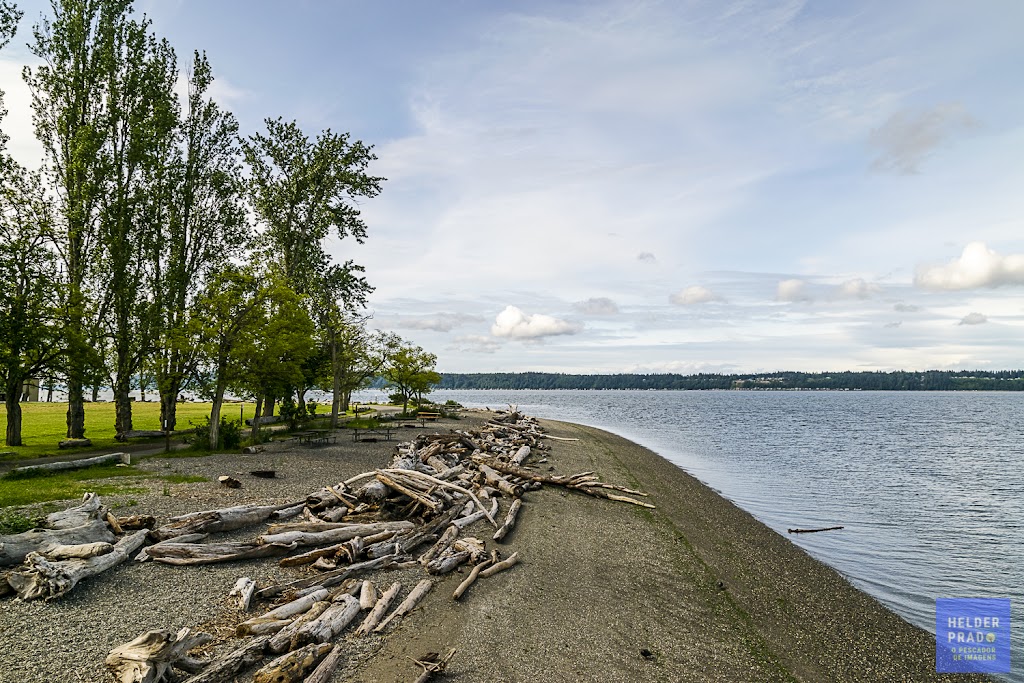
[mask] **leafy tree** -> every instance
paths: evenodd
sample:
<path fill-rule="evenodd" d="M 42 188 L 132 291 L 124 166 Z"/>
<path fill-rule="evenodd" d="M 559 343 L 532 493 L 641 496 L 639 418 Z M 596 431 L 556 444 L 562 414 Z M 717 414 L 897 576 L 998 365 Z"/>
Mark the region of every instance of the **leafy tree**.
<path fill-rule="evenodd" d="M 49 231 L 52 226 L 52 208 L 38 174 L 26 171 L 9 158 L 1 158 L 0 163 L 0 382 L 6 401 L 6 445 L 21 446 L 21 388 L 27 381 L 45 371 L 52 371 L 62 350 L 58 323 L 59 307 L 59 283 L 56 258 L 49 245 Z"/>
<path fill-rule="evenodd" d="M 249 192 L 254 210 L 264 228 L 261 245 L 268 255 L 281 266 L 286 281 L 298 294 L 310 294 L 328 267 L 330 260 L 324 251 L 323 242 L 333 230 L 338 239 L 352 237 L 361 244 L 366 236 L 366 228 L 356 204 L 360 198 L 377 196 L 382 178 L 367 174 L 368 165 L 376 159 L 371 147 L 349 139 L 348 133 L 334 134 L 328 129 L 311 141 L 295 123 L 277 119 L 266 119 L 267 134 L 257 133 L 243 142 L 242 148 L 250 171 Z M 348 301 L 364 297 L 369 289 L 363 280 L 354 277 L 349 284 L 355 290 L 345 293 Z M 351 262 L 347 262 L 341 269 L 354 272 Z"/>
<path fill-rule="evenodd" d="M 248 349 L 254 346 L 262 333 L 262 327 L 265 322 L 264 309 L 268 295 L 267 290 L 260 285 L 260 278 L 252 267 L 242 268 L 230 264 L 212 274 L 197 299 L 196 305 L 204 311 L 204 315 L 193 317 L 190 321 L 191 334 L 198 340 L 200 359 L 208 368 L 207 381 L 212 403 L 209 425 L 209 449 L 215 450 L 219 441 L 220 419 L 224 396 L 229 387 L 242 382 L 245 370 L 244 359 Z"/>
<path fill-rule="evenodd" d="M 130 0 L 51 0 L 53 19 L 42 18 L 33 28 L 34 41 L 29 46 L 42 65 L 24 68 L 23 76 L 31 91 L 36 135 L 44 147 L 46 172 L 55 194 L 60 235 L 55 240 L 67 280 L 63 304 L 68 402 L 67 437 L 80 438 L 85 434 L 84 398 L 83 391 L 90 365 L 95 365 L 92 338 L 95 334 L 93 299 L 90 284 L 98 251 L 100 204 L 108 188 L 111 170 L 104 149 L 110 135 L 107 89 L 109 82 L 108 73 L 118 63 L 114 49 L 129 20 Z"/>
<path fill-rule="evenodd" d="M 407 413 L 409 400 L 415 397 L 418 401 L 422 400 L 422 396 L 430 391 L 432 386 L 438 384 L 441 380 L 440 374 L 435 371 L 437 357 L 418 346 L 402 346 L 391 354 L 383 376 L 390 384 L 398 389 L 403 399 L 403 413 Z"/>
<path fill-rule="evenodd" d="M 167 163 L 163 165 L 163 176 L 154 183 L 152 223 L 165 226 L 153 238 L 150 270 L 151 286 L 157 309 L 156 351 L 154 363 L 161 404 L 161 420 L 171 430 L 176 426 L 176 398 L 197 368 L 199 346 L 189 332 L 191 317 L 205 314 L 196 308 L 196 294 L 210 273 L 241 252 L 251 236 L 241 202 L 240 154 L 237 139 L 238 125 L 231 113 L 224 110 L 207 94 L 214 78 L 206 55 L 195 52 L 188 80 L 188 95 L 184 113 L 173 148 L 169 150 Z"/>

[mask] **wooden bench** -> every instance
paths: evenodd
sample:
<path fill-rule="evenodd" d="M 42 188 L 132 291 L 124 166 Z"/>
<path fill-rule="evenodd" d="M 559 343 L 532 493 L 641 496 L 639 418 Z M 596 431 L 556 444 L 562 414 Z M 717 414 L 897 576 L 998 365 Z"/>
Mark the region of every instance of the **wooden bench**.
<path fill-rule="evenodd" d="M 422 422 L 431 421 L 436 421 L 441 418 L 441 414 L 437 412 L 423 412 L 421 411 L 417 413 L 417 419 Z"/>

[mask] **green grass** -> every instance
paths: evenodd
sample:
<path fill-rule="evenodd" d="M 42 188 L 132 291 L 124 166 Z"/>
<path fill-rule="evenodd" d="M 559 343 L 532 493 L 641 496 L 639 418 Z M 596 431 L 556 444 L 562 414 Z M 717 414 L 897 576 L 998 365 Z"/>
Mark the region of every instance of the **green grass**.
<path fill-rule="evenodd" d="M 80 498 L 85 492 L 94 492 L 100 495 L 143 493 L 148 489 L 137 485 L 146 479 L 167 481 L 171 483 L 187 483 L 208 481 L 203 477 L 173 473 L 164 475 L 149 472 L 130 467 L 111 465 L 103 465 L 76 470 L 51 473 L 39 470 L 0 477 L 0 508 L 20 506 L 47 501 Z M 101 483 L 97 480 L 108 480 Z"/>
<path fill-rule="evenodd" d="M 7 455 L 4 459 L 13 460 L 74 452 L 78 450 L 117 450 L 120 445 L 114 438 L 114 403 L 85 403 L 86 423 L 86 437 L 91 439 L 93 446 L 87 449 L 58 450 L 57 444 L 66 436 L 66 419 L 67 403 L 22 403 L 22 434 L 24 446 L 18 447 L 0 446 L 0 452 L 13 451 L 15 455 Z M 138 430 L 160 430 L 160 402 L 135 402 L 133 406 L 133 427 Z M 179 403 L 177 407 L 177 424 L 180 429 L 190 428 L 189 422 L 210 416 L 211 403 Z M 250 403 L 230 403 L 223 406 L 221 414 L 229 419 L 237 419 L 241 413 L 246 420 L 254 415 L 254 405 Z M 6 426 L 6 407 L 0 403 L 0 425 Z"/>

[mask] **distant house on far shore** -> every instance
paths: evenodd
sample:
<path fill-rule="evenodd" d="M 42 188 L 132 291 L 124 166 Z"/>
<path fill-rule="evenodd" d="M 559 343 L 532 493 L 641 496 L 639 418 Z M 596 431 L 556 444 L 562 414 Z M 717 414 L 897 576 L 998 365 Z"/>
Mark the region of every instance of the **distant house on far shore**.
<path fill-rule="evenodd" d="M 22 385 L 21 392 L 21 402 L 39 402 L 39 382 L 35 379 L 31 379 Z M 6 401 L 6 393 L 0 390 L 0 401 Z"/>

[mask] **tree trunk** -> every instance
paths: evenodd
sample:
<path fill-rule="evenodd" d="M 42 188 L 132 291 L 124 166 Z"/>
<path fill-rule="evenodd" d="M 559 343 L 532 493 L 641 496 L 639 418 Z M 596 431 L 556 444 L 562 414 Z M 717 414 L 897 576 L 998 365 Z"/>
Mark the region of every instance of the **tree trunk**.
<path fill-rule="evenodd" d="M 130 386 L 131 375 L 126 372 L 119 372 L 114 383 L 115 421 L 115 433 L 122 441 L 125 435 L 132 430 L 132 408 L 130 398 L 131 384 Z"/>
<path fill-rule="evenodd" d="M 19 398 L 17 394 L 19 388 L 15 386 L 13 392 L 10 381 L 6 387 L 6 446 L 19 446 L 23 445 L 21 436 L 22 430 L 22 413 Z"/>
<path fill-rule="evenodd" d="M 261 419 L 261 412 L 263 401 L 263 395 L 257 395 L 255 407 L 254 416 L 252 420 L 252 424 L 250 440 L 252 444 L 256 444 L 258 439 L 259 427 Z"/>
<path fill-rule="evenodd" d="M 160 427 L 168 431 L 174 431 L 176 427 L 176 410 L 177 396 L 179 389 L 179 381 L 168 379 L 166 385 L 161 385 L 162 387 L 159 392 L 161 405 L 160 412 L 160 416 L 161 420 Z"/>
<path fill-rule="evenodd" d="M 273 417 L 276 404 L 276 397 L 268 395 L 264 397 L 264 408 L 263 417 Z"/>
<path fill-rule="evenodd" d="M 342 412 L 347 413 L 350 405 L 351 399 L 351 390 L 346 390 L 342 392 Z"/>
<path fill-rule="evenodd" d="M 337 429 L 339 425 L 340 412 L 347 412 L 342 410 L 342 399 L 341 379 L 338 364 L 338 353 L 337 342 L 332 331 L 331 351 L 333 384 L 332 385 L 332 404 L 331 429 Z"/>
<path fill-rule="evenodd" d="M 80 439 L 85 437 L 84 388 L 81 376 L 73 370 L 68 376 L 68 409 L 66 418 L 67 430 L 66 434 L 67 438 Z"/>
<path fill-rule="evenodd" d="M 219 442 L 219 434 L 220 416 L 225 388 L 225 383 L 222 379 L 226 368 L 222 365 L 219 369 L 218 374 L 218 380 L 211 410 L 211 414 L 209 424 L 209 437 L 208 446 L 211 451 L 217 449 Z"/>

